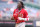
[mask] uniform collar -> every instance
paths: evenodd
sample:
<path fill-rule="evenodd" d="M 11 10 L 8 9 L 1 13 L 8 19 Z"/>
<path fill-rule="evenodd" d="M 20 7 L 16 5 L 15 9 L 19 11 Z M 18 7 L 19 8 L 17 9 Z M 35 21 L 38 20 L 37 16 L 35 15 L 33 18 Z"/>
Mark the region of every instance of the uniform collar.
<path fill-rule="evenodd" d="M 22 7 L 20 11 L 19 9 L 19 12 L 23 9 Z"/>

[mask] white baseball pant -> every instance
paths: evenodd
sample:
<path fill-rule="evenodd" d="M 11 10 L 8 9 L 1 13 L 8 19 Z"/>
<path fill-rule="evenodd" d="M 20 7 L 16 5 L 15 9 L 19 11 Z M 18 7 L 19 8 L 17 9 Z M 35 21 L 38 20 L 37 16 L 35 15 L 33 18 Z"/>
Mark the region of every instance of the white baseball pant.
<path fill-rule="evenodd" d="M 15 27 L 25 27 L 25 22 L 21 22 L 23 23 L 16 24 Z"/>

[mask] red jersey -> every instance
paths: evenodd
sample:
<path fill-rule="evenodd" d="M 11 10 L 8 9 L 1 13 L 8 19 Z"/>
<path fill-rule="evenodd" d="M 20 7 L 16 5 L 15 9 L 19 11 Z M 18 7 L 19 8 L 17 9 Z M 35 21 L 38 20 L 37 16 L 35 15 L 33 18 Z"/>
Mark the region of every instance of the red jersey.
<path fill-rule="evenodd" d="M 18 14 L 22 14 L 22 18 L 28 18 L 28 14 L 26 10 L 25 9 L 21 9 L 20 11 L 17 9 L 15 9 L 13 13 L 13 14 L 17 13 Z M 26 22 L 23 20 L 18 20 L 18 18 L 14 18 L 14 19 L 16 22 L 17 23 Z"/>

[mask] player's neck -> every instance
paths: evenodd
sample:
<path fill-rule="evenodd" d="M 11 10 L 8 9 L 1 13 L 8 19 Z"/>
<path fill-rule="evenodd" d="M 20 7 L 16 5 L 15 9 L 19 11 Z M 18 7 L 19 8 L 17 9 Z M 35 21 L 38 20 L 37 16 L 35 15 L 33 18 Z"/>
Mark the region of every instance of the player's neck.
<path fill-rule="evenodd" d="M 18 8 L 18 10 L 21 10 L 23 8 Z"/>

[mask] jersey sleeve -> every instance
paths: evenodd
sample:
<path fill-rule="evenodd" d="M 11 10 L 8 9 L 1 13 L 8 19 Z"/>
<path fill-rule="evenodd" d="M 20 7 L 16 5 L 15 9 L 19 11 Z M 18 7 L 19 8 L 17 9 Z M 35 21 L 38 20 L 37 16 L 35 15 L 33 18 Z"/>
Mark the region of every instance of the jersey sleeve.
<path fill-rule="evenodd" d="M 18 18 L 17 20 L 18 16 L 14 16 L 17 15 L 19 14 L 15 13 L 16 9 L 15 9 L 13 13 L 14 20 L 17 22 Z M 14 14 L 15 14 L 16 15 L 14 15 Z"/>
<path fill-rule="evenodd" d="M 14 9 L 13 13 L 13 17 L 14 17 L 15 11 Z M 13 19 L 16 20 L 16 18 Z"/>
<path fill-rule="evenodd" d="M 26 10 L 24 13 L 24 18 L 28 18 L 28 14 Z"/>
<path fill-rule="evenodd" d="M 25 20 L 28 21 L 29 19 L 29 17 L 27 11 L 25 11 L 24 16 Z"/>

